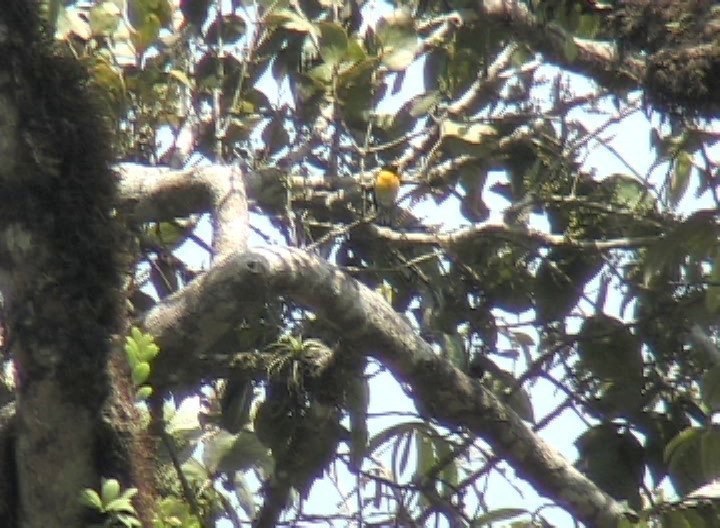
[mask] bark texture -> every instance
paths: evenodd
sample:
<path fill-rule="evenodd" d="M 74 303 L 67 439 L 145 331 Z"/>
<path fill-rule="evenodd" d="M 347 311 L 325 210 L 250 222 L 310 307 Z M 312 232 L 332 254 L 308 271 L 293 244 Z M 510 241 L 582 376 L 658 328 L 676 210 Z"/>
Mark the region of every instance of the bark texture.
<path fill-rule="evenodd" d="M 93 101 L 86 74 L 77 61 L 54 52 L 39 23 L 36 3 L 25 0 L 6 1 L 0 11 L 0 196 L 0 283 L 9 332 L 8 348 L 16 365 L 18 385 L 14 446 L 16 502 L 11 527 L 82 526 L 87 515 L 77 498 L 84 487 L 98 488 L 102 477 L 118 477 L 125 486 L 138 485 L 131 461 L 134 456 L 136 417 L 123 372 L 110 367 L 114 336 L 119 329 L 120 301 L 117 227 L 111 213 L 115 200 L 115 182 L 109 169 L 110 145 L 101 107 Z"/>

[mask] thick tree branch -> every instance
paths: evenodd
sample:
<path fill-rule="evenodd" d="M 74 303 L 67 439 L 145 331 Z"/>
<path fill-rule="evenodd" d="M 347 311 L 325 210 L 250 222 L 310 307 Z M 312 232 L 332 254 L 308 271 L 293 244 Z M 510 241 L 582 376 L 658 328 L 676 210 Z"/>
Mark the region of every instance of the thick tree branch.
<path fill-rule="evenodd" d="M 222 166 L 208 166 L 177 170 L 161 167 L 149 167 L 136 164 L 122 163 L 114 168 L 119 188 L 119 210 L 128 221 L 138 223 L 156 221 L 163 221 L 209 211 L 215 215 L 226 228 L 226 233 L 233 233 L 237 239 L 244 239 L 243 225 L 247 226 L 247 200 L 251 200 L 262 207 L 277 207 L 278 192 L 284 207 L 288 190 L 300 200 L 308 201 L 302 194 L 308 192 L 326 207 L 335 201 L 345 200 L 349 197 L 358 197 L 364 188 L 372 185 L 372 174 L 363 175 L 358 181 L 348 178 L 329 178 L 322 176 L 293 176 L 275 168 L 253 171 L 241 171 L 238 167 Z M 235 197 L 229 203 L 224 197 Z"/>
<path fill-rule="evenodd" d="M 145 321 L 145 328 L 155 335 L 162 351 L 157 360 L 168 367 L 177 363 L 187 350 L 194 350 L 199 357 L 204 356 L 232 325 L 218 316 L 242 305 L 243 300 L 261 296 L 284 296 L 313 310 L 336 327 L 339 336 L 353 344 L 353 348 L 376 358 L 392 370 L 397 379 L 409 386 L 414 400 L 421 412 L 450 428 L 464 427 L 486 439 L 526 479 L 539 490 L 573 513 L 579 519 L 591 526 L 614 526 L 626 515 L 623 506 L 609 497 L 531 431 L 521 419 L 497 400 L 493 394 L 434 353 L 431 347 L 380 296 L 323 260 L 299 250 L 278 247 L 251 250 L 227 258 L 180 292 L 169 297 L 149 313 Z M 163 372 L 165 367 L 158 365 L 157 371 Z"/>
<path fill-rule="evenodd" d="M 201 212 L 210 211 L 213 218 L 213 248 L 217 256 L 244 250 L 249 234 L 248 206 L 242 174 L 237 167 L 216 165 L 179 171 L 131 164 L 121 164 L 115 170 L 119 178 L 120 211 L 134 222 L 165 220 Z"/>
<path fill-rule="evenodd" d="M 119 209 L 130 221 L 141 222 L 167 220 L 209 210 L 212 200 L 211 194 L 207 182 L 198 169 L 181 170 L 181 171 L 157 167 L 150 167 L 134 164 L 120 164 L 114 168 L 118 181 Z"/>
<path fill-rule="evenodd" d="M 629 89 L 638 88 L 645 76 L 645 61 L 631 55 L 619 57 L 614 45 L 610 43 L 574 38 L 555 25 L 540 23 L 528 8 L 527 3 L 520 0 L 485 0 L 478 3 L 478 9 L 493 22 L 500 24 L 511 26 L 521 40 L 531 43 L 549 62 L 556 63 L 569 70 L 590 77 L 602 85 L 610 86 L 614 89 Z M 571 60 L 567 58 L 568 39 L 573 40 L 576 56 Z"/>

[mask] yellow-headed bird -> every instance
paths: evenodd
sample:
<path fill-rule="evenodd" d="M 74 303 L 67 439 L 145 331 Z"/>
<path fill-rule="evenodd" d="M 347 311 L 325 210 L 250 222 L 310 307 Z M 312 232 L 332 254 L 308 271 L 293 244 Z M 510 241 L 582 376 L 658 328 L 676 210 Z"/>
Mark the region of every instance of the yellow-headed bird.
<path fill-rule="evenodd" d="M 397 197 L 399 192 L 401 181 L 398 169 L 394 166 L 385 166 L 378 171 L 375 179 L 374 190 L 374 199 L 377 211 L 377 217 L 378 223 L 385 225 L 392 225 L 396 205 Z"/>

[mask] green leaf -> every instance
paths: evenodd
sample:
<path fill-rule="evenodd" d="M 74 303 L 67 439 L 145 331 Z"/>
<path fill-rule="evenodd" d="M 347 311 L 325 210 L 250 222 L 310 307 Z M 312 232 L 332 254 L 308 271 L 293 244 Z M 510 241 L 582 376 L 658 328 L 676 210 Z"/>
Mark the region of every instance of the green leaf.
<path fill-rule="evenodd" d="M 363 62 L 369 58 L 367 53 L 363 47 L 361 41 L 357 39 L 349 38 L 348 43 L 346 56 L 346 60 L 347 60 L 353 63 Z"/>
<path fill-rule="evenodd" d="M 688 427 L 679 433 L 666 445 L 664 457 L 668 465 L 668 473 L 675 489 L 682 495 L 696 489 L 705 483 L 704 470 L 702 466 L 701 449 L 702 434 L 705 430 L 700 427 Z"/>
<path fill-rule="evenodd" d="M 446 119 L 441 123 L 441 136 L 451 136 L 459 138 L 472 143 L 481 143 L 497 137 L 498 133 L 496 128 L 490 125 L 482 124 L 469 124 L 461 122 L 457 122 Z"/>
<path fill-rule="evenodd" d="M 159 348 L 156 344 L 152 343 L 146 343 L 139 351 L 139 359 L 143 361 L 150 361 L 156 357 L 159 352 Z M 153 338 L 150 336 L 151 340 Z"/>
<path fill-rule="evenodd" d="M 585 318 L 578 335 L 578 354 L 582 368 L 586 369 L 599 379 L 628 381 L 642 379 L 643 363 L 640 341 L 623 322 L 615 318 L 602 314 Z"/>
<path fill-rule="evenodd" d="M 706 404 L 710 411 L 715 412 L 720 410 L 720 364 L 705 371 L 702 377 L 700 388 L 702 400 Z"/>
<path fill-rule="evenodd" d="M 709 528 L 713 524 L 708 524 L 703 516 L 699 514 L 696 510 L 692 508 L 684 509 L 683 508 L 682 512 L 685 519 L 692 528 Z"/>
<path fill-rule="evenodd" d="M 347 56 L 349 43 L 347 35 L 343 27 L 337 24 L 329 22 L 320 22 L 318 25 L 320 31 L 319 46 L 319 53 L 324 62 L 332 65 L 336 65 L 342 62 Z"/>
<path fill-rule="evenodd" d="M 415 478 L 421 481 L 435 465 L 437 462 L 437 458 L 434 441 L 423 434 L 416 435 L 416 449 L 417 463 L 415 473 Z"/>
<path fill-rule="evenodd" d="M 692 172 L 693 164 L 691 154 L 682 149 L 678 154 L 674 162 L 672 172 L 670 178 L 670 184 L 668 192 L 668 197 L 672 206 L 677 206 L 684 196 L 687 190 Z"/>
<path fill-rule="evenodd" d="M 414 61 L 415 57 L 418 40 L 413 21 L 409 15 L 401 14 L 380 19 L 376 27 L 376 34 L 381 46 L 381 59 L 383 64 L 393 71 L 403 71 Z"/>
<path fill-rule="evenodd" d="M 111 501 L 104 507 L 107 512 L 121 512 L 133 514 L 136 514 L 135 508 L 133 506 L 130 500 L 125 498 L 120 497 Z"/>
<path fill-rule="evenodd" d="M 717 426 L 710 426 L 702 433 L 700 443 L 700 451 L 702 467 L 704 472 L 704 478 L 707 483 L 720 476 L 720 428 Z"/>
<path fill-rule="evenodd" d="M 441 493 L 443 497 L 451 497 L 457 491 L 457 485 L 459 481 L 458 464 L 457 458 L 451 458 L 453 446 L 444 440 L 439 438 L 435 440 L 435 447 L 437 460 L 446 461 L 439 475 L 439 479 L 441 487 Z"/>
<path fill-rule="evenodd" d="M 91 8 L 89 14 L 89 23 L 93 36 L 106 36 L 111 35 L 115 32 L 122 17 L 122 13 L 116 4 L 111 1 L 106 1 Z"/>
<path fill-rule="evenodd" d="M 643 506 L 639 491 L 644 474 L 643 447 L 630 431 L 622 431 L 615 424 L 605 423 L 590 428 L 577 439 L 575 443 L 579 454 L 577 465 L 587 476 L 610 495 L 619 500 L 627 500 L 631 507 L 638 510 Z"/>
<path fill-rule="evenodd" d="M 566 60 L 570 63 L 574 62 L 577 58 L 578 54 L 578 47 L 573 37 L 569 35 L 565 38 L 563 49 L 563 53 Z"/>
<path fill-rule="evenodd" d="M 146 362 L 141 361 L 136 364 L 132 369 L 131 375 L 134 386 L 138 386 L 145 382 L 149 378 L 150 372 L 150 365 Z"/>
<path fill-rule="evenodd" d="M 140 329 L 136 326 L 131 327 L 131 334 L 130 336 L 134 341 L 139 342 L 143 339 L 143 335 L 144 335 Z"/>
<path fill-rule="evenodd" d="M 315 27 L 307 18 L 303 17 L 288 9 L 279 9 L 270 14 L 265 17 L 265 23 L 269 26 L 279 26 L 294 31 L 302 33 L 312 33 L 316 31 Z"/>
<path fill-rule="evenodd" d="M 168 72 L 168 75 L 176 80 L 188 88 L 192 88 L 192 82 L 184 71 L 176 69 L 173 69 Z"/>
<path fill-rule="evenodd" d="M 204 465 L 211 474 L 217 471 L 229 472 L 240 471 L 256 467 L 261 467 L 268 470 L 271 466 L 268 448 L 260 442 L 254 432 L 242 431 L 235 435 L 222 430 L 203 441 L 203 451 L 202 460 Z"/>
<path fill-rule="evenodd" d="M 442 348 L 447 358 L 453 366 L 462 370 L 467 369 L 467 357 L 464 340 L 459 334 L 453 334 L 441 333 L 441 342 Z"/>
<path fill-rule="evenodd" d="M 120 494 L 120 499 L 130 500 L 136 495 L 138 494 L 138 489 L 136 488 L 128 488 Z"/>
<path fill-rule="evenodd" d="M 118 498 L 120 494 L 120 482 L 116 479 L 102 479 L 101 490 L 101 495 L 102 503 L 105 505 Z"/>
<path fill-rule="evenodd" d="M 705 297 L 705 306 L 710 314 L 716 314 L 720 313 L 720 251 L 718 251 L 712 261 L 709 277 L 708 285 Z"/>
<path fill-rule="evenodd" d="M 254 518 L 256 514 L 255 496 L 254 489 L 249 486 L 244 475 L 236 472 L 234 480 L 235 496 L 240 506 L 249 518 Z"/>
<path fill-rule="evenodd" d="M 416 118 L 424 116 L 433 111 L 442 99 L 440 92 L 436 91 L 430 91 L 416 96 L 412 98 L 408 109 L 410 116 Z"/>
<path fill-rule="evenodd" d="M 139 348 L 137 342 L 129 336 L 126 339 L 125 350 L 128 361 L 131 367 L 135 365 L 139 360 Z"/>
<path fill-rule="evenodd" d="M 142 528 L 142 523 L 137 519 L 136 514 L 130 514 L 120 513 L 115 516 L 117 521 L 121 523 L 127 528 Z M 184 525 L 182 528 L 186 528 Z"/>
<path fill-rule="evenodd" d="M 596 37 L 602 25 L 600 16 L 593 14 L 586 14 L 580 16 L 578 27 L 575 33 L 577 37 L 591 39 Z"/>
<path fill-rule="evenodd" d="M 612 416 L 620 415 L 631 416 L 641 412 L 646 402 L 646 398 L 643 392 L 643 381 L 642 377 L 629 375 L 625 377 L 621 375 L 618 379 L 610 380 L 606 380 L 599 384 L 600 390 L 600 394 L 597 404 L 598 409 Z"/>
<path fill-rule="evenodd" d="M 662 528 L 697 528 L 692 526 L 685 517 L 681 511 L 673 509 L 662 514 Z"/>
<path fill-rule="evenodd" d="M 135 393 L 135 399 L 137 402 L 141 402 L 145 401 L 152 395 L 153 391 L 153 387 L 145 385 L 139 388 Z"/>
<path fill-rule="evenodd" d="M 394 437 L 412 433 L 417 429 L 428 428 L 428 425 L 422 422 L 403 422 L 401 423 L 394 424 L 379 432 L 370 439 L 368 443 L 368 453 L 371 454 L 379 447 L 390 441 Z"/>
<path fill-rule="evenodd" d="M 161 28 L 161 24 L 159 18 L 154 14 L 147 14 L 139 24 L 135 26 L 135 30 L 131 35 L 132 41 L 135 47 L 139 52 L 143 52 L 149 48 L 157 39 Z"/>
<path fill-rule="evenodd" d="M 191 233 L 197 224 L 198 218 L 193 216 L 182 218 L 177 218 L 171 221 L 146 224 L 143 231 L 143 236 L 145 243 L 156 246 L 160 246 L 170 250 L 174 249 L 183 244 Z M 173 70 L 168 74 L 184 84 L 186 80 L 190 84 L 189 79 L 182 77 L 181 72 L 174 74 Z"/>
<path fill-rule="evenodd" d="M 188 439 L 196 437 L 201 433 L 202 429 L 198 419 L 198 410 L 191 402 L 191 400 L 187 399 L 181 403 L 179 407 L 172 414 L 166 418 L 166 432 L 173 437 L 179 439 L 187 441 Z"/>
<path fill-rule="evenodd" d="M 702 428 L 698 427 L 688 427 L 676 435 L 667 445 L 665 449 L 664 457 L 666 461 L 670 461 L 673 457 L 682 453 L 682 451 L 689 449 L 693 449 L 702 432 Z"/>
<path fill-rule="evenodd" d="M 191 482 L 205 482 L 211 476 L 206 467 L 200 462 L 194 458 L 189 458 L 182 466 L 183 475 Z"/>
<path fill-rule="evenodd" d="M 102 501 L 98 493 L 94 490 L 90 488 L 86 488 L 81 491 L 79 498 L 82 505 L 94 510 L 102 511 L 103 509 Z"/>
<path fill-rule="evenodd" d="M 154 337 L 150 334 L 146 334 L 136 327 L 131 328 L 131 335 L 126 337 L 126 342 L 125 349 L 131 368 L 140 362 L 148 362 L 155 358 L 159 352 L 159 348 L 154 342 Z"/>
<path fill-rule="evenodd" d="M 616 173 L 601 182 L 602 189 L 610 189 L 612 204 L 615 206 L 631 210 L 635 210 L 639 208 L 648 209 L 655 206 L 655 200 L 649 192 L 646 186 L 635 178 L 621 173 Z"/>

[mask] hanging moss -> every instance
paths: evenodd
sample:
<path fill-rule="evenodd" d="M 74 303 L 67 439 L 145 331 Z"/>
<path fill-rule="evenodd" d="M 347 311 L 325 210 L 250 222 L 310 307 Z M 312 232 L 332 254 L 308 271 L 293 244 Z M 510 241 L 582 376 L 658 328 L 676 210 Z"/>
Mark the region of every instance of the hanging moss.
<path fill-rule="evenodd" d="M 644 54 L 647 62 L 645 85 L 647 102 L 662 112 L 678 114 L 713 116 L 720 113 L 720 46 L 717 41 L 720 34 L 720 11 L 713 1 L 706 0 L 626 0 L 612 17 L 617 41 L 623 52 L 632 52 Z"/>
<path fill-rule="evenodd" d="M 20 359 L 24 381 L 30 381 L 50 367 L 69 381 L 85 380 L 82 385 L 67 383 L 78 391 L 77 400 L 84 401 L 94 392 L 89 380 L 99 379 L 98 392 L 108 385 L 101 378 L 110 348 L 108 336 L 116 331 L 118 316 L 119 268 L 116 256 L 118 237 L 112 211 L 115 201 L 115 183 L 109 167 L 111 156 L 111 140 L 98 97 L 93 93 L 88 75 L 79 62 L 54 48 L 37 17 L 34 2 L 22 1 L 4 2 L 0 20 L 11 31 L 0 40 L 0 71 L 11 73 L 12 85 L 2 91 L 10 95 L 18 113 L 17 150 L 12 170 L 0 170 L 0 228 L 12 227 L 28 234 L 32 240 L 32 249 L 21 257 L 28 261 L 16 271 L 20 286 L 22 298 L 12 322 L 14 337 L 23 341 L 23 349 L 36 351 L 48 348 L 67 351 L 66 357 L 45 359 L 31 355 Z M 98 404 L 104 399 L 97 393 Z"/>

